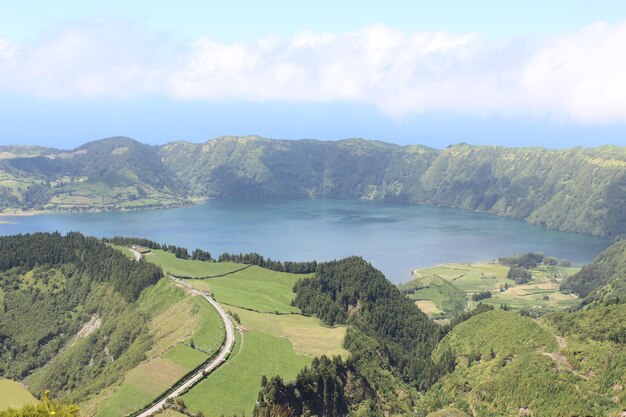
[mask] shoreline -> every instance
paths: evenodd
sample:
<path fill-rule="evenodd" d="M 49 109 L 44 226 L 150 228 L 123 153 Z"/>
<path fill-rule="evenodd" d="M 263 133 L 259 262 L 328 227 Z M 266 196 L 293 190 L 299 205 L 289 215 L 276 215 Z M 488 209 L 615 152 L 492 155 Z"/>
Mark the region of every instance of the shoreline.
<path fill-rule="evenodd" d="M 162 210 L 189 207 L 201 204 L 209 200 L 210 199 L 193 199 L 188 202 L 188 204 L 182 204 L 133 208 L 113 208 L 105 207 L 85 209 L 72 209 L 56 210 L 52 209 L 38 210 L 30 210 L 0 211 L 0 224 L 7 224 L 12 222 L 2 219 L 8 217 L 27 217 L 41 215 L 68 214 L 96 213 L 115 212 L 134 212 L 139 211 Z"/>

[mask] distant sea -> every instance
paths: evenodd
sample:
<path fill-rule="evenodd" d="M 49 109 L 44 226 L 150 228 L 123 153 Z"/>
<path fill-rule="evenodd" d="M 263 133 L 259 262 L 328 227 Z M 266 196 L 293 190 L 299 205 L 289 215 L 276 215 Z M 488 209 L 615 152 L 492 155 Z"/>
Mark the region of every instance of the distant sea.
<path fill-rule="evenodd" d="M 0 229 L 2 235 L 43 231 L 76 231 L 99 237 L 110 237 L 115 235 L 144 237 L 161 242 L 187 247 L 191 250 L 197 247 L 210 251 L 215 257 L 223 252 L 256 252 L 276 260 L 329 260 L 358 255 L 369 261 L 395 283 L 409 281 L 411 269 L 449 262 L 467 262 L 484 260 L 531 251 L 570 260 L 579 265 L 591 262 L 599 253 L 611 244 L 610 240 L 579 234 L 542 229 L 519 220 L 455 209 L 384 202 L 331 200 L 210 200 L 200 205 L 176 209 L 124 212 L 53 214 L 18 217 L 3 217 Z"/>

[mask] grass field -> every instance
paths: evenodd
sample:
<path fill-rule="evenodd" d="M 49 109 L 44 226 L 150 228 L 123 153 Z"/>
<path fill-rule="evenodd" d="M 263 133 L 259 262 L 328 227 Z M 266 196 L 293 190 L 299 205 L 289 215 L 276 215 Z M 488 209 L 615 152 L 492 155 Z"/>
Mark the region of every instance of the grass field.
<path fill-rule="evenodd" d="M 413 271 L 414 279 L 399 286 L 425 313 L 434 318 L 452 317 L 459 312 L 467 305 L 471 306 L 477 303 L 470 300 L 473 294 L 483 291 L 490 291 L 493 296 L 479 301 L 496 306 L 505 305 L 514 310 L 529 309 L 544 312 L 559 311 L 575 305 L 579 302 L 576 296 L 559 292 L 559 286 L 565 277 L 577 272 L 579 268 L 540 265 L 532 270 L 533 279 L 529 284 L 516 285 L 514 281 L 506 278 L 509 268 L 496 262 L 480 262 L 469 264 L 451 263 Z"/>
<path fill-rule="evenodd" d="M 308 275 L 299 275 L 272 271 L 257 266 L 253 266 L 246 269 L 224 277 L 201 280 L 186 280 L 192 285 L 200 289 L 211 291 L 220 303 L 257 310 L 263 312 L 278 312 L 283 313 L 300 311 L 295 307 L 291 306 L 291 301 L 295 295 L 292 290 L 295 283 Z"/>
<path fill-rule="evenodd" d="M 316 317 L 307 317 L 299 315 L 276 315 L 268 313 L 259 313 L 237 308 L 229 308 L 240 317 L 242 326 L 247 330 L 287 339 L 291 342 L 296 353 L 310 356 L 329 355 L 340 355 L 345 358 L 349 355 L 348 351 L 342 348 L 342 344 L 346 331 L 345 325 L 332 328 L 324 326 Z"/>
<path fill-rule="evenodd" d="M 439 276 L 435 275 L 420 276 L 405 284 L 400 285 L 400 289 L 404 291 L 410 299 L 414 300 L 417 306 L 431 318 L 441 319 L 446 317 L 450 318 L 462 311 L 467 305 L 467 297 L 466 293 L 458 288 L 447 280 Z"/>
<path fill-rule="evenodd" d="M 139 310 L 150 316 L 149 331 L 153 341 L 153 346 L 146 354 L 148 359 L 127 373 L 120 385 L 101 394 L 99 398 L 87 405 L 86 410 L 97 409 L 97 417 L 111 417 L 123 415 L 140 408 L 154 399 L 188 372 L 208 358 L 210 353 L 218 350 L 222 343 L 225 334 L 223 324 L 215 309 L 199 296 L 192 297 L 165 277 L 156 285 L 143 293 L 139 301 Z M 196 349 L 190 347 L 192 339 Z"/>
<path fill-rule="evenodd" d="M 10 408 L 18 408 L 28 404 L 33 404 L 39 402 L 27 389 L 17 382 L 7 379 L 0 378 L 0 410 L 4 410 Z"/>
<path fill-rule="evenodd" d="M 243 338 L 243 344 L 241 352 L 236 354 L 207 378 L 202 381 L 182 397 L 189 409 L 193 411 L 201 411 L 207 416 L 233 415 L 235 412 L 239 415 L 251 415 L 260 388 L 261 376 L 265 375 L 269 377 L 279 374 L 287 380 L 294 379 L 298 372 L 305 366 L 310 364 L 312 358 L 304 355 L 297 355 L 288 339 L 255 332 L 246 332 Z"/>
<path fill-rule="evenodd" d="M 244 267 L 247 265 L 230 262 L 209 262 L 192 260 L 188 260 L 177 258 L 173 253 L 161 250 L 152 250 L 151 253 L 146 255 L 145 259 L 162 267 L 164 272 L 180 276 L 201 277 L 212 276 L 227 273 Z"/>
<path fill-rule="evenodd" d="M 421 300 L 414 301 L 418 308 L 430 317 L 439 316 L 444 312 L 440 310 L 434 302 L 428 299 L 421 299 Z"/>

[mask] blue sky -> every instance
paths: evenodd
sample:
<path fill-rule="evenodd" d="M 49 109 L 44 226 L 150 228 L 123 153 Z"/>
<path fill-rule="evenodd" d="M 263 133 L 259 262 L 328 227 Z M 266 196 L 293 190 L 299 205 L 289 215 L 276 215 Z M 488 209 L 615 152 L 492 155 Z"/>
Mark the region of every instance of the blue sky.
<path fill-rule="evenodd" d="M 54 2 L 7 2 L 0 15 L 0 144 L 36 144 L 68 148 L 105 136 L 126 135 L 154 145 L 180 139 L 201 141 L 223 134 L 252 134 L 287 139 L 364 137 L 399 143 L 422 143 L 436 148 L 463 141 L 478 144 L 561 147 L 611 144 L 626 145 L 626 59 L 622 50 L 626 42 L 626 1 L 490 1 L 390 2 L 198 1 L 60 1 Z"/>

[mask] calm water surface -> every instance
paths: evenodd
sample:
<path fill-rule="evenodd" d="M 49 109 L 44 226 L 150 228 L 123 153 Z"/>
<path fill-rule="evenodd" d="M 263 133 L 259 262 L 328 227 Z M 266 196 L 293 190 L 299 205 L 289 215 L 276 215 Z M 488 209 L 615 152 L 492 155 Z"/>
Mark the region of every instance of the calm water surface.
<path fill-rule="evenodd" d="M 581 264 L 591 262 L 600 252 L 611 244 L 610 240 L 543 229 L 516 220 L 462 210 L 381 202 L 318 200 L 262 200 L 246 201 L 213 200 L 201 205 L 177 209 L 130 212 L 75 214 L 55 214 L 25 217 L 2 217 L 10 223 L 0 224 L 0 235 L 42 231 L 76 231 L 100 237 L 118 235 L 144 237 L 158 241 L 192 248 L 201 247 L 216 255 L 223 252 L 255 252 L 279 260 L 331 260 L 353 255 L 360 255 L 382 270 L 391 281 L 398 283 L 410 279 L 410 269 L 447 262 L 485 260 L 528 251 L 537 251 Z"/>

